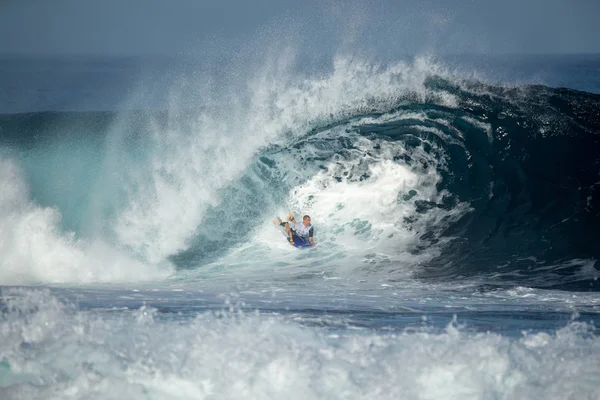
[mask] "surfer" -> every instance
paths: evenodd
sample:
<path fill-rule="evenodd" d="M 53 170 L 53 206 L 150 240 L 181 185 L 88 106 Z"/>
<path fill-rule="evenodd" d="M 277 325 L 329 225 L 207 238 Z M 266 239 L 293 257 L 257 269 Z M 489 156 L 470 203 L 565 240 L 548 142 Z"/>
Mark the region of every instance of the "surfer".
<path fill-rule="evenodd" d="M 292 212 L 288 213 L 287 222 L 282 222 L 279 218 L 273 221 L 274 224 L 284 226 L 286 233 L 289 237 L 289 241 L 290 245 L 294 245 L 297 240 L 304 243 L 308 242 L 312 246 L 316 246 L 313 239 L 314 229 L 311 223 L 311 217 L 308 215 L 304 215 L 302 222 L 297 222 Z"/>

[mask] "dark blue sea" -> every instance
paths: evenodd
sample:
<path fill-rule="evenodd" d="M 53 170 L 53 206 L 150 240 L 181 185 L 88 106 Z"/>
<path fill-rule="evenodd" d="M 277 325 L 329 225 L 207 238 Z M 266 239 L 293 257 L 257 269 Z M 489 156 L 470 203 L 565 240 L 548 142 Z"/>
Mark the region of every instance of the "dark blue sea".
<path fill-rule="evenodd" d="M 210 61 L 178 57 L 60 57 L 4 56 L 0 60 L 0 399 L 600 399 L 600 55 L 408 57 L 378 62 L 350 56 L 307 62 L 283 54 L 279 57 Z M 313 217 L 316 247 L 302 250 L 291 247 L 271 221 L 290 212 Z"/>

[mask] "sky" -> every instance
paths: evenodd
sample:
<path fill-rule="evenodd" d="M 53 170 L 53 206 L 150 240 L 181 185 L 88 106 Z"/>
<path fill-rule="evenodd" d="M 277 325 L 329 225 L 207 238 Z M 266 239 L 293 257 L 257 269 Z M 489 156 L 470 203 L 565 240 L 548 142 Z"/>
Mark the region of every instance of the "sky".
<path fill-rule="evenodd" d="M 230 51 L 248 48 L 259 53 L 275 42 L 300 47 L 309 52 L 356 51 L 381 55 L 412 54 L 423 52 L 443 54 L 513 54 L 600 53 L 600 0 L 381 0 L 377 1 L 277 0 L 45 0 L 1 0 L 0 5 L 0 54 L 172 55 L 177 54 L 199 54 L 210 51 Z"/>

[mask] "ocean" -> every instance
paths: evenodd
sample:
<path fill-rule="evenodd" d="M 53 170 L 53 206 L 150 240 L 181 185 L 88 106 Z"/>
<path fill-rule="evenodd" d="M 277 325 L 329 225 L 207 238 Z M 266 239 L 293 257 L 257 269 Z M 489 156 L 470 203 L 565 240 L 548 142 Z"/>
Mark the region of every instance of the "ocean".
<path fill-rule="evenodd" d="M 288 53 L 276 58 L 234 59 L 217 63 L 183 57 L 1 57 L 0 67 L 0 399 L 600 399 L 600 377 L 600 55 L 413 57 L 374 61 L 348 56 L 304 63 Z M 309 213 L 315 230 L 315 248 L 293 249 L 271 221 L 292 211 L 298 217 Z"/>

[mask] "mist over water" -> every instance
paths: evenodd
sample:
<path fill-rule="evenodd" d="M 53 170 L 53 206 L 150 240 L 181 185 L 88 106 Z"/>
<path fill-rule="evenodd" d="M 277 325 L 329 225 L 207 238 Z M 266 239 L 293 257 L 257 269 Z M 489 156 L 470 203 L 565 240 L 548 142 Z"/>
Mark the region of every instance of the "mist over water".
<path fill-rule="evenodd" d="M 326 143 L 350 124 L 344 120 L 362 112 L 391 109 L 408 92 L 418 96 L 427 96 L 427 89 L 422 86 L 428 66 L 418 59 L 413 65 L 400 64 L 389 68 L 382 68 L 339 58 L 331 74 L 314 81 L 296 80 L 285 67 L 277 80 L 267 79 L 267 73 L 254 79 L 248 89 L 226 103 L 220 98 L 212 107 L 207 97 L 204 108 L 196 112 L 172 110 L 167 113 L 75 114 L 55 114 L 15 117 L 20 128 L 31 129 L 34 119 L 41 120 L 43 137 L 35 144 L 26 132 L 17 139 L 16 156 L 5 160 L 18 169 L 19 165 L 33 176 L 33 193 L 46 206 L 64 205 L 54 210 L 46 222 L 52 235 L 70 237 L 75 241 L 102 241 L 130 257 L 157 265 L 192 249 L 192 259 L 200 259 L 211 250 L 222 257 L 234 243 L 225 238 L 245 217 L 249 226 L 241 231 L 245 240 L 269 215 L 263 211 L 279 211 L 286 201 L 286 193 L 309 179 L 316 171 L 316 165 L 304 162 L 300 154 L 276 161 L 285 154 L 273 147 L 292 146 L 320 127 L 341 125 L 320 133 Z M 396 183 L 384 201 L 390 203 L 398 190 L 405 185 L 417 186 L 419 177 L 409 175 L 409 165 L 401 172 L 391 163 L 392 153 L 374 156 L 372 165 L 346 166 L 346 176 L 354 169 L 382 170 L 378 174 L 404 174 L 410 182 Z M 305 153 L 321 151 L 324 161 L 338 151 L 348 151 L 341 142 L 320 150 L 312 144 L 301 150 Z M 271 156 L 278 166 L 271 171 L 258 171 Z M 359 84 L 375 71 L 371 86 Z M 203 243 L 204 231 L 210 232 L 210 243 Z M 40 174 L 48 175 L 48 168 L 54 180 L 44 179 Z M 28 191 L 14 195 L 27 200 Z M 10 125 L 15 120 L 7 116 L 4 121 Z M 364 152 L 359 151 L 347 155 L 358 157 Z M 357 140 L 341 132 L 347 141 Z M 295 173 L 295 183 L 286 177 Z M 435 185 L 434 177 L 424 184 Z M 261 157 L 262 148 L 269 153 Z M 192 263 L 183 267 L 198 267 Z"/>

